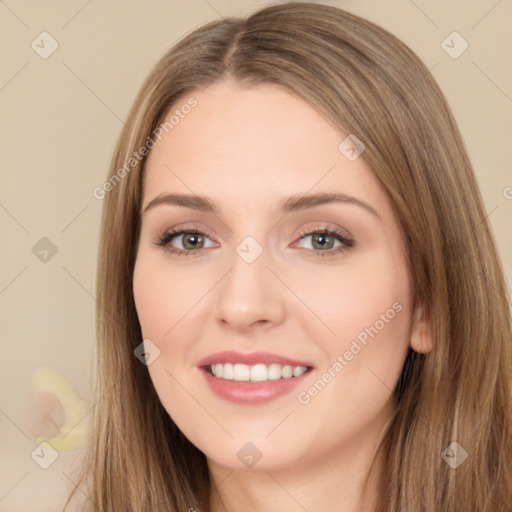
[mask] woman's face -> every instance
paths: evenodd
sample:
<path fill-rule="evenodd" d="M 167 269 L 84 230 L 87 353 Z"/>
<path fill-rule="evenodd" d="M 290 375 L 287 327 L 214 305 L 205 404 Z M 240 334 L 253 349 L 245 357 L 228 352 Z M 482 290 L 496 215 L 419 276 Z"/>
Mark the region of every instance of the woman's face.
<path fill-rule="evenodd" d="M 192 94 L 172 107 L 182 115 L 151 151 L 146 166 L 140 239 L 134 273 L 133 290 L 146 350 L 150 354 L 148 370 L 162 404 L 184 435 L 208 457 L 210 463 L 232 468 L 278 469 L 329 460 L 336 462 L 342 456 L 360 457 L 371 449 L 393 408 L 392 396 L 412 337 L 411 291 L 401 230 L 386 195 L 361 154 L 334 128 L 308 103 L 279 86 L 267 84 L 244 90 L 232 82 L 220 82 Z M 328 195 L 336 194 L 337 200 L 324 200 Z M 188 102 L 194 108 L 180 108 Z"/>

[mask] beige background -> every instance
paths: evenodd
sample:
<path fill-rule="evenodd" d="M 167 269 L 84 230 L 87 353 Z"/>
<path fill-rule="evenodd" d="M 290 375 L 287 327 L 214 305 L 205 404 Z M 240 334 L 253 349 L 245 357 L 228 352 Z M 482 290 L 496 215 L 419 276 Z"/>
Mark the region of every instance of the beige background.
<path fill-rule="evenodd" d="M 101 202 L 92 196 L 93 189 L 104 182 L 114 145 L 132 102 L 146 74 L 172 44 L 199 25 L 222 16 L 245 15 L 262 6 L 263 2 L 225 0 L 105 1 L 96 0 L 30 1 L 0 1 L 0 28 L 2 64 L 0 73 L 1 167 L 0 218 L 2 237 L 0 276 L 1 329 L 0 406 L 0 511 L 57 510 L 55 495 L 62 494 L 72 475 L 69 465 L 74 451 L 61 450 L 58 460 L 47 469 L 40 468 L 30 456 L 37 444 L 27 433 L 27 412 L 31 371 L 42 365 L 55 369 L 63 375 L 90 407 L 90 385 L 94 340 L 94 285 Z M 474 165 L 508 277 L 512 279 L 512 243 L 509 231 L 512 209 L 511 135 L 512 131 L 511 0 L 432 1 L 428 0 L 351 0 L 327 2 L 362 16 L 391 31 L 412 48 L 432 71 L 453 108 Z M 443 50 L 442 41 L 455 30 L 470 44 L 467 50 L 455 60 Z M 32 41 L 42 46 L 40 34 L 45 30 L 58 42 L 58 49 L 44 60 L 31 47 Z M 58 250 L 43 263 L 31 250 L 42 237 L 48 237 Z M 448 39 L 450 45 L 459 50 L 462 41 Z M 88 422 L 86 414 L 77 430 Z"/>

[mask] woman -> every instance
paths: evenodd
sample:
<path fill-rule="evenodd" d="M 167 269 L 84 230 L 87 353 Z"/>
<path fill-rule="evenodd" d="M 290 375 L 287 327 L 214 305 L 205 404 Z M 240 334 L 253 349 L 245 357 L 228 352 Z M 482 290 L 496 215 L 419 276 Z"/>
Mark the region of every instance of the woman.
<path fill-rule="evenodd" d="M 263 510 L 426 511 L 508 511 L 512 509 L 511 324 L 503 273 L 467 153 L 447 102 L 427 69 L 402 42 L 376 25 L 336 8 L 306 3 L 270 6 L 244 19 L 226 19 L 207 24 L 184 38 L 162 58 L 143 85 L 118 142 L 107 182 L 94 193 L 104 201 L 97 287 L 98 383 L 93 432 L 80 487 L 98 511 L 203 510 Z"/>

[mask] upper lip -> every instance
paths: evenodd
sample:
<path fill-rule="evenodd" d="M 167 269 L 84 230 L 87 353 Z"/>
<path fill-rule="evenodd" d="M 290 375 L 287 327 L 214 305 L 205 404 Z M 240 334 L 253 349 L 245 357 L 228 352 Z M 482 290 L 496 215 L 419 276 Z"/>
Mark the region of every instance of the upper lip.
<path fill-rule="evenodd" d="M 201 367 L 215 364 L 234 363 L 239 363 L 251 366 L 260 363 L 268 365 L 273 363 L 282 365 L 313 367 L 312 363 L 305 361 L 301 361 L 269 352 L 253 352 L 247 353 L 227 350 L 229 351 L 223 351 L 212 354 L 199 361 L 198 366 Z"/>

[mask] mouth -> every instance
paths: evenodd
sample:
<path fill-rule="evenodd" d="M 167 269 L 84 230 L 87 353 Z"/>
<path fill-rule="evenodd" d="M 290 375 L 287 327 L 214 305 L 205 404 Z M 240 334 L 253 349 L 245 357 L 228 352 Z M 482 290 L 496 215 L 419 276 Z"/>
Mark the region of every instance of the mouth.
<path fill-rule="evenodd" d="M 313 369 L 309 366 L 302 366 L 282 365 L 277 363 L 273 363 L 269 365 L 262 363 L 251 365 L 240 363 L 219 363 L 208 365 L 201 367 L 214 378 L 242 382 L 251 382 L 255 383 L 280 380 L 281 379 L 290 379 L 297 378 Z"/>
<path fill-rule="evenodd" d="M 219 397 L 232 403 L 252 405 L 267 402 L 289 393 L 305 380 L 315 368 L 311 363 L 292 359 L 265 352 L 245 353 L 227 351 L 215 354 L 201 361 L 198 366 L 210 390 Z"/>

